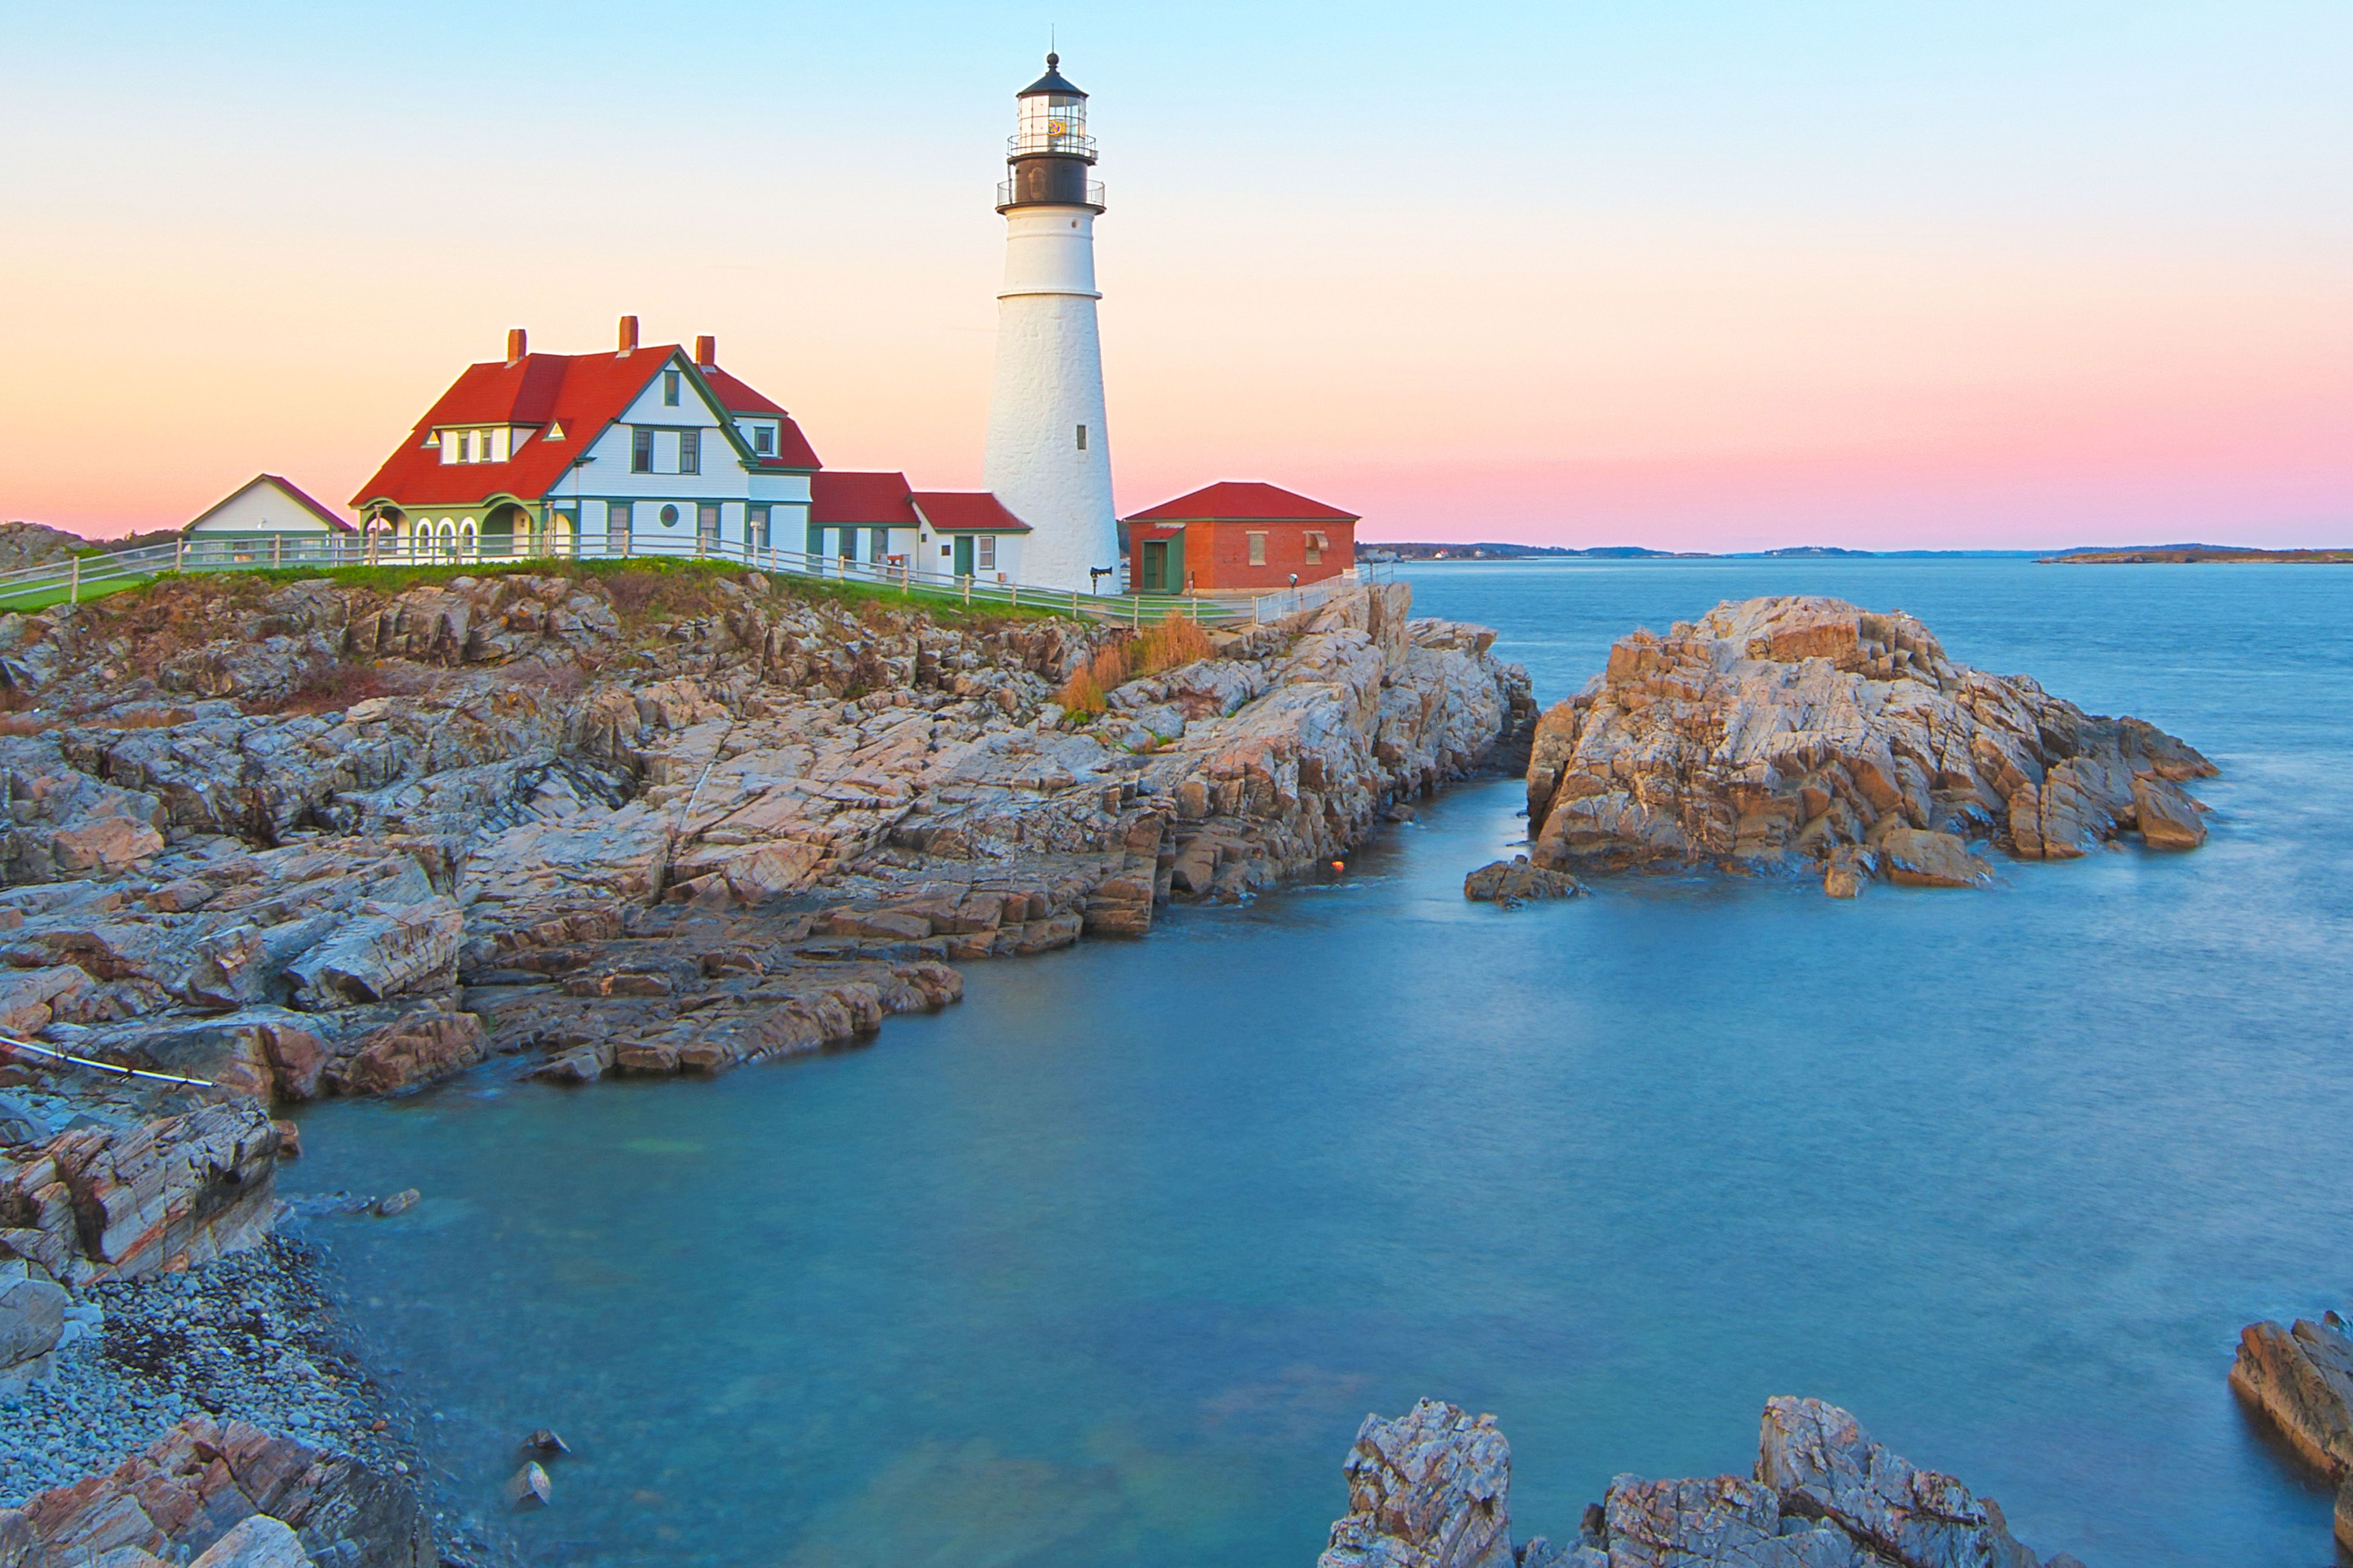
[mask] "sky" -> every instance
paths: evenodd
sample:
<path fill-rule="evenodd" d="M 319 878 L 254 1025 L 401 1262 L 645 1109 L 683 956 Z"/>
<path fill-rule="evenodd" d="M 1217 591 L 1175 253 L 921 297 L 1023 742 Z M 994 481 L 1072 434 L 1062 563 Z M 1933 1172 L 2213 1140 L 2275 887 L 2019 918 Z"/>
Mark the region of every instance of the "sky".
<path fill-rule="evenodd" d="M 992 203 L 1014 105 L 1055 29 L 1066 74 L 1088 90 L 1109 207 L 1096 231 L 1111 449 L 1124 512 L 1222 478 L 1267 479 L 1364 514 L 1360 536 L 1673 547 L 2041 548 L 2109 542 L 2353 543 L 2353 5 L 2306 2 L 1561 0 L 1529 5 L 705 4 L 61 5 L 0 0 L 0 303 L 17 350 L 0 390 L 0 514 L 103 535 L 183 523 L 261 471 L 345 503 L 466 363 L 500 357 L 512 325 L 545 351 L 606 349 L 624 313 L 655 343 L 716 334 L 723 365 L 791 408 L 829 467 L 902 469 L 924 488 L 978 485 L 1004 228 Z"/>

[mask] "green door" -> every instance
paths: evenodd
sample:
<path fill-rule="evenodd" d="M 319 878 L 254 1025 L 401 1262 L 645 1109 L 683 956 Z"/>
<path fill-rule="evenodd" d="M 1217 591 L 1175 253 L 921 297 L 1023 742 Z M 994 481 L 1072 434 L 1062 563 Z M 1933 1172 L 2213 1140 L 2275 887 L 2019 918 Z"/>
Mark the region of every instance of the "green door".
<path fill-rule="evenodd" d="M 1145 593 L 1161 593 L 1166 591 L 1167 546 L 1165 541 L 1153 541 L 1143 544 L 1139 591 Z"/>
<path fill-rule="evenodd" d="M 958 577 L 972 577 L 975 570 L 974 540 L 970 535 L 958 535 L 954 539 L 954 574 Z"/>

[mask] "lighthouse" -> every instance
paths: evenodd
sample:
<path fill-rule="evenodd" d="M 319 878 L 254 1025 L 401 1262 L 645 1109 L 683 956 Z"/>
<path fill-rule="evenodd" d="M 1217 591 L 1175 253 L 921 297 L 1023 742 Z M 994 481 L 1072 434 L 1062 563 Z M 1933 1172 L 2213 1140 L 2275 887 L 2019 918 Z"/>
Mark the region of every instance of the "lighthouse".
<path fill-rule="evenodd" d="M 1058 55 L 1048 53 L 1045 74 L 1018 95 L 1017 132 L 1008 139 L 1008 178 L 999 185 L 997 209 L 1008 221 L 1007 249 L 984 470 L 986 487 L 1031 529 L 1022 545 L 1021 579 L 1051 588 L 1115 591 L 1119 554 L 1109 459 L 1093 265 L 1093 223 L 1103 209 L 1102 186 L 1090 179 L 1096 147 L 1086 129 L 1087 95 L 1060 75 Z"/>

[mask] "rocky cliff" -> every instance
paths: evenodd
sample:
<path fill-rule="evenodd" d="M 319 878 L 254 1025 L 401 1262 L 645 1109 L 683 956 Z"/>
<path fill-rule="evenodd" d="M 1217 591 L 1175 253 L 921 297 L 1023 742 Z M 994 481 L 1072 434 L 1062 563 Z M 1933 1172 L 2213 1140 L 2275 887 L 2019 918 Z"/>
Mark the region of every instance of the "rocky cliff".
<path fill-rule="evenodd" d="M 1535 716 L 1524 673 L 1493 659 L 1483 630 L 1411 619 L 1405 586 L 1362 588 L 1282 624 L 1212 637 L 1181 662 L 1114 682 L 1099 715 L 1066 711 L 1056 697 L 1076 673 L 1135 663 L 1127 630 L 1047 618 L 965 618 L 726 569 L 644 566 L 386 578 L 191 578 L 32 617 L 0 616 L 0 1025 L 69 1050 L 286 1099 L 397 1089 L 508 1049 L 540 1051 L 553 1077 L 715 1068 L 857 1035 L 892 1012 L 942 1005 L 961 992 L 955 962 L 1145 931 L 1166 899 L 1235 898 L 1358 842 L 1385 809 L 1461 772 Z"/>
<path fill-rule="evenodd" d="M 1985 842 L 2021 859 L 2072 859 L 2129 832 L 2152 848 L 2191 849 L 2205 842 L 2204 808 L 2179 786 L 2216 770 L 2190 747 L 2138 719 L 2091 716 L 2023 676 L 1998 676 L 1954 662 L 1917 620 L 1825 599 L 1779 597 L 1724 605 L 1662 638 L 1640 630 L 1613 646 L 1605 670 L 1582 694 L 1548 710 L 1535 729 L 1527 777 L 1533 862 L 1555 869 L 1703 862 L 1739 870 L 1802 869 L 1823 876 L 1826 892 L 1851 897 L 1874 874 L 1913 885 L 1971 885 L 1989 880 L 1991 868 L 1968 847 Z"/>
<path fill-rule="evenodd" d="M 1776 1397 L 1765 1406 L 1754 1476 L 1661 1480 L 1619 1475 L 1601 1501 L 1588 1507 L 1576 1539 L 1566 1546 L 1538 1535 L 1515 1546 L 1511 1539 L 1509 1446 L 1490 1416 L 1471 1417 L 1452 1405 L 1427 1400 L 1398 1420 L 1367 1416 L 1347 1463 L 1351 1512 L 1335 1522 L 1318 1568 L 2082 1568 L 2065 1552 L 2042 1561 L 2010 1534 L 1999 1505 L 1947 1476 L 1916 1467 L 1872 1441 L 1849 1413 L 1817 1400 Z"/>

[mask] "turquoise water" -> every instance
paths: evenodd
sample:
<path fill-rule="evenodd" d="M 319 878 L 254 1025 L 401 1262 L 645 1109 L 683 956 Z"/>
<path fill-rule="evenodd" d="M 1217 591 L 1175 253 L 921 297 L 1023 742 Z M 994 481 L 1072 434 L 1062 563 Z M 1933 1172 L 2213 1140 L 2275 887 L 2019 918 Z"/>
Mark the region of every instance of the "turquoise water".
<path fill-rule="evenodd" d="M 403 1220 L 322 1225 L 384 1361 L 427 1416 L 459 1486 L 491 1510 L 522 1432 L 553 1424 L 580 1450 L 556 1467 L 557 1505 L 514 1526 L 527 1561 L 585 1564 L 1309 1565 L 1345 1497 L 1339 1467 L 1358 1420 L 1431 1393 L 1497 1414 L 1513 1444 L 1519 1531 L 1567 1533 L 1612 1475 L 1746 1472 L 1767 1394 L 1816 1393 L 1852 1407 L 1881 1439 L 2000 1499 L 2021 1539 L 2101 1567 L 2327 1562 L 2329 1501 L 2268 1451 L 2222 1382 L 2241 1324 L 2353 1300 L 2353 983 L 2351 567 L 2067 568 L 1976 560 L 1434 567 L 1413 572 L 1420 610 L 1495 624 L 1549 703 L 1582 683 L 1614 636 L 1757 592 L 1827 592 L 1921 615 L 1957 659 L 2038 678 L 2092 710 L 2141 715 L 2220 762 L 2211 845 L 2185 857 L 2121 851 L 2056 867 L 2010 865 L 1988 893 L 1892 892 L 1834 904 L 1804 883 L 1622 879 L 1574 904 L 1507 912 L 1463 904 L 1459 879 L 1524 832 L 1514 783 L 1466 788 L 1330 878 L 1228 911 L 1176 911 L 1150 939 L 971 968 L 967 1001 L 938 1017 L 892 1022 L 870 1050 L 692 1081 L 560 1091 L 482 1075 L 396 1104 L 331 1104 L 309 1113 L 298 1189 L 425 1192 Z"/>

